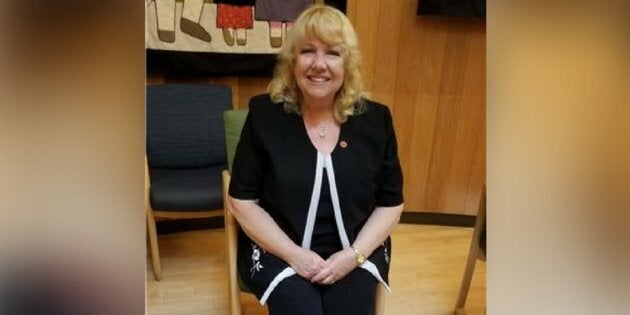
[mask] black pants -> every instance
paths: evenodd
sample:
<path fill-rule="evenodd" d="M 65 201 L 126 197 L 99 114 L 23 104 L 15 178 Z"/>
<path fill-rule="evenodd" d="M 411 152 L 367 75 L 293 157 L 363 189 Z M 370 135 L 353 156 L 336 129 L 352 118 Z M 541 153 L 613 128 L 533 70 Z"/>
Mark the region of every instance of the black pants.
<path fill-rule="evenodd" d="M 363 269 L 357 268 L 343 278 L 339 280 L 333 285 L 322 285 L 314 284 L 298 275 L 294 275 L 284 280 L 274 289 L 267 302 L 270 315 L 373 315 L 375 311 L 375 303 L 377 280 L 370 273 Z"/>

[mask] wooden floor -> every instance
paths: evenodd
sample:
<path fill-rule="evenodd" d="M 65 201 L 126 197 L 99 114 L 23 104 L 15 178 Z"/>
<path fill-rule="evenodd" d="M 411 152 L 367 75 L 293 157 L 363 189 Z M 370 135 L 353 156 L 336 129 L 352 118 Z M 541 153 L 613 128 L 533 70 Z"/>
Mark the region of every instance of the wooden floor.
<path fill-rule="evenodd" d="M 385 314 L 390 315 L 438 315 L 453 314 L 455 301 L 457 296 L 473 229 L 469 228 L 400 224 L 393 234 L 392 264 L 390 274 L 391 293 L 387 297 Z M 163 273 L 162 280 L 158 282 L 153 279 L 150 261 L 147 261 L 146 277 L 147 315 L 221 315 L 228 314 L 227 287 L 224 229 L 217 229 L 177 233 L 159 236 Z M 486 262 L 478 261 L 465 308 L 466 314 L 485 314 L 486 280 Z M 267 314 L 266 309 L 260 306 L 251 294 L 242 294 L 243 315 L 260 315 Z"/>

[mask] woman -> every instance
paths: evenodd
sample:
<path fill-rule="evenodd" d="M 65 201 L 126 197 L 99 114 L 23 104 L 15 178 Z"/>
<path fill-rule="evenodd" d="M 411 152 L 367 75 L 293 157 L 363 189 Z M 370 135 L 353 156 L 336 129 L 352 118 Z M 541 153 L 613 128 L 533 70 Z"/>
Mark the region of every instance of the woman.
<path fill-rule="evenodd" d="M 380 281 L 386 288 L 391 249 L 389 235 L 399 220 L 403 207 L 401 170 L 397 155 L 397 145 L 390 112 L 386 106 L 367 100 L 364 94 L 360 72 L 360 56 L 355 32 L 345 16 L 333 7 L 316 5 L 305 10 L 296 21 L 279 56 L 276 72 L 269 88 L 270 94 L 256 96 L 249 102 L 250 109 L 235 156 L 228 201 L 233 205 L 233 214 L 245 232 L 239 235 L 238 270 L 242 279 L 259 299 L 261 304 L 268 303 L 270 315 L 295 314 L 373 314 L 376 288 Z"/>

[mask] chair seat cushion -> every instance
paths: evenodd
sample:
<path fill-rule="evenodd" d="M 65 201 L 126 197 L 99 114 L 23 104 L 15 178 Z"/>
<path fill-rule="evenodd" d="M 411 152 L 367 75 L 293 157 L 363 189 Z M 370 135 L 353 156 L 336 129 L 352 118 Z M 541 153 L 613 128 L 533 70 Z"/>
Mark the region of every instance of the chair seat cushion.
<path fill-rule="evenodd" d="M 150 197 L 151 207 L 155 210 L 188 211 L 205 211 L 223 209 L 221 172 L 227 168 L 227 164 L 209 167 L 190 169 L 178 169 L 150 168 L 150 174 L 151 178 Z"/>

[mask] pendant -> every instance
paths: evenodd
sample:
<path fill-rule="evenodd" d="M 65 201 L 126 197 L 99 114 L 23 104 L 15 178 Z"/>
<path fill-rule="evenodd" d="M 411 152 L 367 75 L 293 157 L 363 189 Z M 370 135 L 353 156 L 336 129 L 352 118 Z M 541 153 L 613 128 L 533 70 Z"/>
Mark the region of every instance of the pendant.
<path fill-rule="evenodd" d="M 319 128 L 319 134 L 318 134 L 321 139 L 325 138 L 328 128 L 329 130 L 329 125 L 326 126 L 321 128 Z"/>

